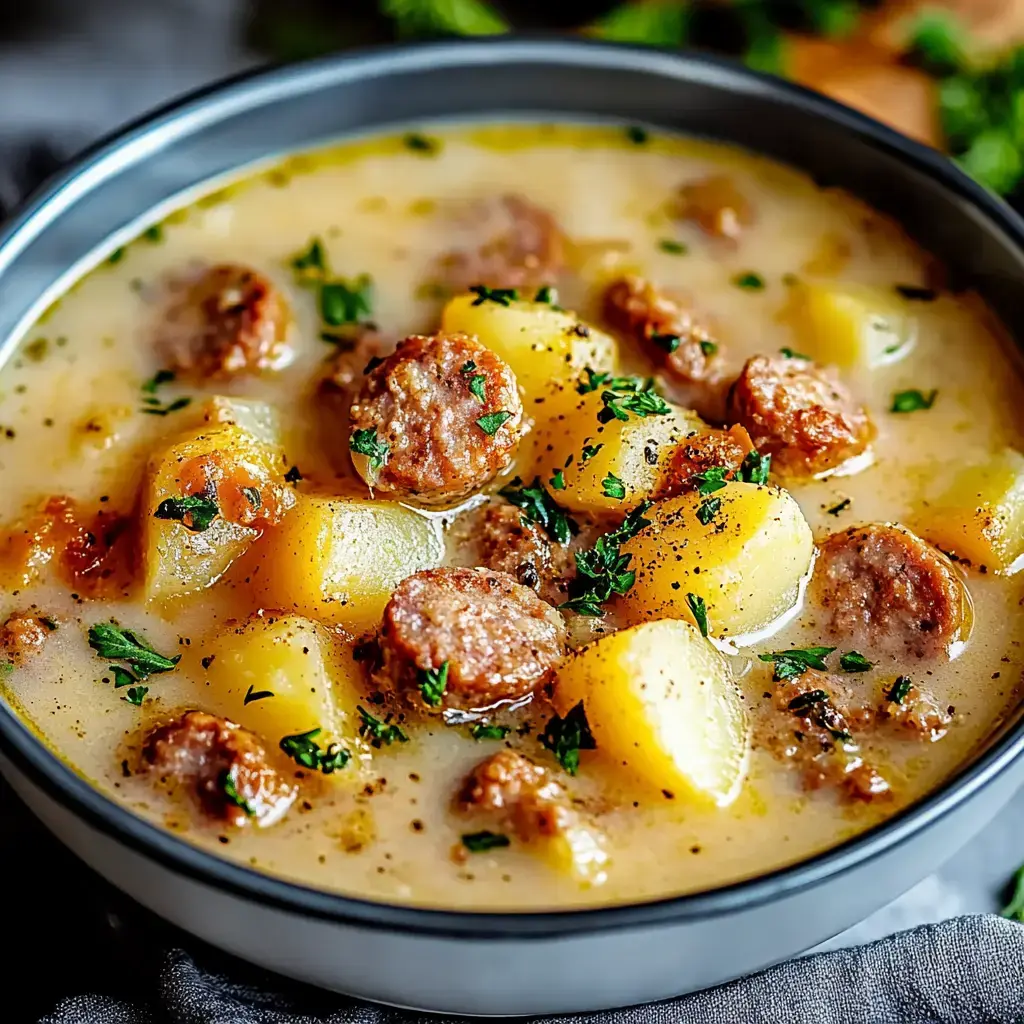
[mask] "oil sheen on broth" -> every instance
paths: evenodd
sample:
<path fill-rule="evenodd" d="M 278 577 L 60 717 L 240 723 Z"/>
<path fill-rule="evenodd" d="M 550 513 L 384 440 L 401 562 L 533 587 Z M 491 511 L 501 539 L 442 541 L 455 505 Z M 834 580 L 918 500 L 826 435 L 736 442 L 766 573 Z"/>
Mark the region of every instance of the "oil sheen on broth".
<path fill-rule="evenodd" d="M 287 160 L 184 207 L 87 273 L 28 333 L 4 372 L 0 410 L 5 589 L 8 700 L 53 751 L 108 796 L 217 855 L 316 887 L 406 904 L 527 909 L 632 901 L 715 887 L 791 864 L 857 834 L 932 790 L 980 749 L 1014 707 L 1020 673 L 1021 582 L 1009 569 L 1022 550 L 1021 399 L 1016 364 L 998 325 L 974 296 L 943 291 L 941 269 L 884 217 L 785 168 L 730 149 L 612 127 L 500 125 L 373 139 Z M 168 672 L 92 633 L 112 622 L 178 663 Z M 447 336 L 380 363 L 406 335 L 436 335 L 443 319 Z M 586 559 L 603 533 L 605 553 L 634 555 L 630 569 Z M 248 725 L 258 740 L 209 718 L 181 724 L 189 708 Z M 580 534 L 559 544 L 560 509 L 567 509 Z M 481 564 L 513 575 L 460 574 L 451 567 Z M 556 664 L 564 627 L 569 648 L 597 644 Z M 578 550 L 594 577 L 573 577 Z M 263 373 L 242 366 L 258 348 Z M 447 443 L 452 458 L 430 477 Z M 194 746 L 208 759 L 199 779 Z"/>

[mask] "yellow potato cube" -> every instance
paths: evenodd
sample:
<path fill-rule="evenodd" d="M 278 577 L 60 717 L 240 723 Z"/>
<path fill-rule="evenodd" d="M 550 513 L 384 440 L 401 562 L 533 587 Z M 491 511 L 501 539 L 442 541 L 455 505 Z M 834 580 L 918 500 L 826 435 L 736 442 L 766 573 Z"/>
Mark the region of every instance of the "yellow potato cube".
<path fill-rule="evenodd" d="M 356 633 L 371 629 L 379 620 L 395 586 L 411 574 L 440 565 L 445 551 L 440 523 L 398 503 L 299 495 L 297 505 L 280 526 L 266 533 L 252 553 L 258 563 L 250 575 L 264 607 L 286 610 L 344 627 Z"/>
<path fill-rule="evenodd" d="M 725 658 L 687 622 L 665 620 L 632 627 L 602 638 L 576 653 L 561 667 L 556 678 L 555 703 L 563 714 L 581 701 L 599 753 L 611 763 L 623 766 L 635 777 L 653 788 L 667 790 L 694 803 L 727 806 L 739 795 L 746 771 L 749 746 L 746 710 Z"/>
<path fill-rule="evenodd" d="M 167 499 L 182 498 L 182 470 L 192 460 L 217 453 L 223 467 L 236 469 L 254 481 L 280 481 L 285 468 L 279 443 L 276 420 L 270 407 L 262 403 L 215 398 L 203 410 L 198 424 L 150 458 L 140 505 L 141 547 L 144 566 L 144 592 L 148 601 L 166 602 L 213 585 L 260 534 L 260 530 L 215 517 L 207 529 L 197 532 L 177 521 L 155 517 L 158 507 Z M 282 491 L 281 502 L 289 507 L 294 497 L 289 489 Z"/>
<path fill-rule="evenodd" d="M 657 504 L 645 515 L 652 523 L 621 548 L 633 557 L 631 568 L 636 570 L 636 583 L 621 600 L 627 619 L 633 623 L 673 617 L 695 621 L 689 595 L 704 601 L 710 634 L 741 642 L 796 606 L 815 551 L 811 531 L 797 502 L 783 489 L 732 481 L 707 497 L 693 491 Z"/>
<path fill-rule="evenodd" d="M 873 368 L 899 361 L 912 350 L 917 339 L 918 323 L 905 300 L 886 290 L 861 286 L 798 282 L 791 287 L 789 300 L 781 315 L 793 328 L 795 349 L 817 362 L 847 368 Z"/>
<path fill-rule="evenodd" d="M 545 397 L 562 381 L 575 378 L 587 365 L 597 371 L 614 371 L 617 360 L 617 343 L 608 335 L 581 322 L 574 314 L 555 309 L 549 303 L 513 302 L 506 306 L 490 301 L 476 305 L 477 296 L 470 294 L 455 297 L 447 304 L 442 317 L 442 330 L 449 333 L 463 333 L 475 336 L 510 366 L 527 398 L 526 411 L 528 415 L 536 415 L 528 400 Z"/>
<path fill-rule="evenodd" d="M 698 416 L 691 411 L 670 404 L 668 414 L 645 416 L 629 413 L 626 421 L 613 418 L 603 424 L 598 417 L 605 408 L 602 387 L 581 397 L 573 387 L 566 410 L 539 425 L 534 434 L 533 474 L 537 474 L 562 505 L 580 512 L 624 511 L 660 489 L 669 454 L 672 448 L 706 427 Z M 564 489 L 554 488 L 550 481 L 560 469 Z"/>
<path fill-rule="evenodd" d="M 988 461 L 963 469 L 945 494 L 929 506 L 919 525 L 919 532 L 938 546 L 949 550 L 977 565 L 999 570 L 1009 569 L 1024 553 L 1024 455 L 1010 447 L 993 454 Z"/>
<path fill-rule="evenodd" d="M 353 646 L 332 635 L 325 627 L 300 616 L 259 613 L 238 628 L 228 630 L 202 647 L 204 673 L 209 687 L 208 698 L 220 713 L 260 735 L 273 747 L 284 737 L 321 729 L 315 740 L 323 749 L 336 742 L 354 756 L 365 752 L 365 743 L 359 738 L 357 705 L 363 700 L 363 668 L 353 657 Z"/>

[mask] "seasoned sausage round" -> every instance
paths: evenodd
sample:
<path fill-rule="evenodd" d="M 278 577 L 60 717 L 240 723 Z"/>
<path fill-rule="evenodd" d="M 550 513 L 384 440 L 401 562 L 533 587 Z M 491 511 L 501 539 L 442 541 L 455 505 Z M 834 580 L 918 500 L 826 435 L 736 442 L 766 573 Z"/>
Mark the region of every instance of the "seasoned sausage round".
<path fill-rule="evenodd" d="M 439 334 L 431 337 L 411 336 L 401 343 L 396 351 L 367 374 L 351 411 L 350 447 L 357 470 L 373 489 L 426 505 L 451 504 L 483 487 L 499 472 L 508 467 L 521 437 L 523 410 L 514 373 L 497 355 L 466 334 Z"/>
<path fill-rule="evenodd" d="M 208 268 L 199 275 L 178 286 L 160 330 L 159 344 L 169 369 L 197 380 L 218 379 L 279 369 L 291 360 L 292 352 L 288 340 L 290 313 L 283 296 L 265 276 L 244 265 L 224 264 Z"/>
<path fill-rule="evenodd" d="M 385 609 L 380 639 L 384 673 L 399 690 L 419 690 L 424 704 L 466 709 L 481 709 L 526 697 L 548 680 L 565 650 L 565 627 L 558 612 L 509 575 L 484 569 L 444 568 L 419 572 L 399 584 Z M 432 697 L 427 677 L 444 680 L 444 691 Z"/>
<path fill-rule="evenodd" d="M 960 638 L 968 622 L 970 604 L 966 588 L 947 558 L 908 530 L 888 524 L 870 524 L 833 534 L 820 546 L 814 581 L 816 598 L 827 615 L 827 624 L 834 636 L 855 647 L 896 658 L 933 658 L 946 654 L 951 643 Z"/>
<path fill-rule="evenodd" d="M 295 798 L 297 787 L 274 767 L 262 742 L 251 732 L 225 719 L 199 711 L 188 711 L 178 718 L 152 730 L 147 737 L 142 752 L 143 763 L 149 771 L 159 773 L 164 782 L 190 788 L 202 811 L 213 820 L 239 826 L 252 822 L 267 826 L 282 817 Z"/>
<path fill-rule="evenodd" d="M 773 468 L 794 475 L 816 475 L 835 468 L 847 459 L 864 451 L 874 436 L 874 429 L 866 411 L 831 373 L 802 358 L 756 356 L 748 360 L 729 394 L 729 417 L 747 428 L 757 450 L 773 457 Z"/>

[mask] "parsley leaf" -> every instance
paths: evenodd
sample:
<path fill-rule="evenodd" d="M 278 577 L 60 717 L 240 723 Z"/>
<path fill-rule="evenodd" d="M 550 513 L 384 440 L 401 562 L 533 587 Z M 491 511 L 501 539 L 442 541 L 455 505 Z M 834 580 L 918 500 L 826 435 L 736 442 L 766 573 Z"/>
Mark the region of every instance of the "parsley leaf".
<path fill-rule="evenodd" d="M 472 304 L 474 306 L 480 306 L 487 302 L 491 302 L 503 307 L 509 307 L 512 302 L 518 301 L 519 295 L 517 289 L 493 289 L 483 285 L 475 285 L 469 289 L 476 297 Z"/>
<path fill-rule="evenodd" d="M 837 516 L 840 514 L 852 504 L 852 500 L 848 496 L 836 505 L 831 507 L 826 510 L 829 515 Z"/>
<path fill-rule="evenodd" d="M 693 476 L 693 480 L 697 485 L 697 490 L 700 495 L 706 496 L 726 486 L 726 477 L 729 471 L 725 467 L 713 466 Z"/>
<path fill-rule="evenodd" d="M 154 673 L 160 673 L 173 670 L 180 660 L 180 655 L 170 658 L 158 654 L 138 635 L 113 623 L 99 623 L 88 630 L 88 645 L 97 652 L 101 658 L 127 662 L 140 677 Z"/>
<path fill-rule="evenodd" d="M 154 512 L 154 518 L 179 522 L 190 532 L 205 532 L 220 513 L 219 507 L 214 499 L 200 495 L 163 499 Z"/>
<path fill-rule="evenodd" d="M 445 660 L 438 669 L 422 669 L 418 670 L 418 685 L 424 701 L 428 706 L 437 707 L 442 703 L 443 696 L 446 690 L 449 670 L 449 661 Z"/>
<path fill-rule="evenodd" d="M 259 691 L 254 691 L 253 685 L 250 684 L 243 698 L 243 705 L 247 705 L 250 703 L 275 696 L 274 692 L 269 690 Z"/>
<path fill-rule="evenodd" d="M 461 367 L 460 372 L 462 375 L 468 377 L 468 388 L 471 394 L 475 397 L 482 403 L 486 401 L 486 394 L 485 390 L 486 376 L 475 372 L 477 368 L 475 361 L 469 360 Z"/>
<path fill-rule="evenodd" d="M 290 262 L 293 269 L 300 278 L 323 278 L 327 272 L 327 262 L 324 247 L 320 238 L 314 237 L 311 241 L 307 250 L 294 256 Z"/>
<path fill-rule="evenodd" d="M 493 849 L 504 848 L 510 846 L 510 839 L 505 835 L 484 830 L 476 833 L 465 834 L 460 838 L 466 849 L 473 853 L 485 852 Z"/>
<path fill-rule="evenodd" d="M 485 0 L 382 0 L 380 7 L 381 13 L 394 21 L 399 35 L 403 37 L 431 37 L 449 35 L 485 35 L 505 33 L 509 28 L 508 23 Z"/>
<path fill-rule="evenodd" d="M 246 816 L 250 817 L 254 817 L 256 812 L 250 803 L 239 794 L 232 769 L 222 773 L 220 780 L 222 792 L 229 803 L 242 809 Z"/>
<path fill-rule="evenodd" d="M 929 73 L 938 76 L 949 75 L 968 68 L 969 60 L 961 42 L 965 34 L 962 26 L 945 12 L 933 11 L 924 11 L 918 18 L 913 26 L 908 54 L 909 59 Z"/>
<path fill-rule="evenodd" d="M 329 775 L 345 767 L 352 756 L 336 744 L 331 744 L 323 751 L 315 740 L 323 731 L 318 727 L 301 734 L 286 736 L 279 742 L 280 749 L 290 758 L 303 767 Z"/>
<path fill-rule="evenodd" d="M 739 472 L 739 478 L 743 481 L 763 486 L 768 483 L 771 461 L 771 455 L 762 455 L 754 449 L 745 457 Z"/>
<path fill-rule="evenodd" d="M 937 396 L 937 389 L 933 389 L 926 395 L 916 388 L 905 391 L 894 393 L 890 413 L 909 413 L 914 411 L 931 409 Z"/>
<path fill-rule="evenodd" d="M 628 421 L 630 411 L 639 416 L 665 415 L 671 411 L 667 403 L 654 389 L 654 379 L 636 376 L 614 377 L 607 373 L 596 373 L 589 367 L 584 370 L 587 379 L 577 382 L 577 393 L 586 394 L 606 386 L 602 394 L 603 407 L 597 417 L 600 423 L 609 423 L 613 419 Z"/>
<path fill-rule="evenodd" d="M 511 730 L 509 726 L 493 725 L 480 723 L 472 725 L 470 732 L 473 738 L 478 741 L 491 740 L 502 740 L 508 735 Z"/>
<path fill-rule="evenodd" d="M 387 442 L 378 439 L 376 429 L 366 429 L 354 430 L 350 438 L 349 445 L 351 452 L 363 455 L 367 457 L 370 469 L 376 472 L 383 468 L 390 454 L 390 448 Z"/>
<path fill-rule="evenodd" d="M 1024 922 L 1024 867 L 1020 867 L 1015 874 L 1013 880 L 1013 891 L 1009 903 L 1000 910 L 1000 916 L 1017 921 Z"/>
<path fill-rule="evenodd" d="M 581 463 L 585 463 L 599 452 L 603 446 L 603 444 L 596 445 L 584 445 L 581 451 Z"/>
<path fill-rule="evenodd" d="M 642 2 L 624 2 L 617 5 L 587 28 L 588 34 L 606 40 L 654 46 L 677 47 L 684 45 L 688 37 L 690 13 L 688 0 L 642 0 Z"/>
<path fill-rule="evenodd" d="M 521 510 L 527 520 L 541 526 L 551 540 L 563 544 L 567 543 L 578 528 L 565 510 L 557 504 L 541 483 L 539 478 L 535 478 L 531 485 L 518 487 L 512 484 L 501 489 L 499 494 Z"/>
<path fill-rule="evenodd" d="M 165 384 L 173 382 L 176 378 L 175 372 L 165 369 L 161 369 L 151 378 L 141 385 L 141 390 L 144 394 L 155 395 L 160 387 Z"/>
<path fill-rule="evenodd" d="M 799 359 L 809 361 L 810 357 L 794 350 L 788 347 L 783 347 L 780 351 L 783 356 L 789 359 Z"/>
<path fill-rule="evenodd" d="M 678 348 L 681 343 L 681 339 L 678 335 L 672 334 L 665 334 L 655 333 L 650 336 L 650 342 L 668 354 L 674 353 Z"/>
<path fill-rule="evenodd" d="M 658 242 L 658 247 L 662 252 L 673 255 L 685 255 L 688 251 L 688 247 L 684 244 L 671 239 L 663 239 Z"/>
<path fill-rule="evenodd" d="M 115 689 L 131 686 L 139 681 L 135 674 L 128 670 L 120 666 L 110 666 L 109 670 L 113 675 Z"/>
<path fill-rule="evenodd" d="M 440 141 L 429 137 L 419 133 L 408 133 L 403 138 L 403 143 L 406 148 L 413 152 L 426 156 L 435 156 L 442 149 Z"/>
<path fill-rule="evenodd" d="M 700 339 L 699 344 L 702 353 L 705 357 L 709 358 L 717 353 L 719 347 L 717 343 L 708 339 Z"/>
<path fill-rule="evenodd" d="M 564 476 L 564 471 L 561 469 L 557 469 L 554 473 L 549 482 L 553 490 L 565 490 L 566 484 Z"/>
<path fill-rule="evenodd" d="M 571 775 L 575 775 L 579 766 L 579 751 L 596 749 L 596 743 L 591 732 L 582 700 L 563 717 L 556 714 L 549 720 L 540 739 L 543 746 L 552 752 L 564 769 Z"/>
<path fill-rule="evenodd" d="M 812 647 L 804 649 L 796 649 L 760 654 L 759 659 L 764 662 L 774 662 L 774 681 L 784 681 L 800 675 L 810 668 L 821 670 L 828 670 L 824 659 L 836 649 L 833 647 Z"/>
<path fill-rule="evenodd" d="M 141 706 L 149 690 L 147 686 L 134 686 L 128 689 L 126 695 L 123 699 L 127 702 L 137 707 Z"/>
<path fill-rule="evenodd" d="M 733 283 L 740 289 L 751 291 L 760 291 L 765 289 L 766 285 L 764 279 L 756 273 L 752 272 L 747 272 L 739 275 L 733 279 Z"/>
<path fill-rule="evenodd" d="M 494 436 L 501 427 L 503 425 L 512 418 L 512 414 L 505 410 L 499 410 L 480 417 L 475 422 L 484 432 L 490 436 Z"/>
<path fill-rule="evenodd" d="M 706 526 L 710 524 L 721 509 L 721 498 L 706 498 L 698 508 L 696 514 L 697 519 L 701 524 Z"/>
<path fill-rule="evenodd" d="M 645 145 L 649 140 L 649 133 L 643 128 L 639 126 L 629 126 L 625 129 L 627 138 L 635 145 Z"/>
<path fill-rule="evenodd" d="M 912 685 L 911 679 L 907 676 L 901 674 L 894 682 L 885 698 L 890 702 L 898 704 L 902 704 L 908 695 Z"/>
<path fill-rule="evenodd" d="M 703 598 L 692 593 L 688 593 L 686 597 L 688 605 L 702 636 L 707 637 L 709 628 L 708 623 L 706 604 Z"/>
<path fill-rule="evenodd" d="M 856 651 L 849 651 L 841 655 L 840 660 L 840 665 L 843 671 L 850 673 L 866 672 L 872 668 L 873 664 L 861 654 Z"/>
<path fill-rule="evenodd" d="M 627 494 L 623 482 L 609 472 L 602 482 L 602 486 L 604 495 L 615 500 L 623 500 Z"/>
<path fill-rule="evenodd" d="M 364 322 L 372 314 L 372 279 L 365 274 L 351 282 L 339 280 L 323 283 L 320 292 L 320 310 L 323 321 L 330 326 L 336 327 Z"/>
<path fill-rule="evenodd" d="M 356 707 L 361 720 L 359 731 L 361 736 L 369 736 L 371 745 L 376 748 L 396 742 L 404 743 L 408 741 L 408 735 L 396 724 L 391 724 L 375 716 L 361 706 Z"/>
<path fill-rule="evenodd" d="M 533 301 L 536 303 L 552 305 L 556 305 L 558 301 L 558 293 L 553 287 L 545 286 L 539 289 L 536 294 Z"/>

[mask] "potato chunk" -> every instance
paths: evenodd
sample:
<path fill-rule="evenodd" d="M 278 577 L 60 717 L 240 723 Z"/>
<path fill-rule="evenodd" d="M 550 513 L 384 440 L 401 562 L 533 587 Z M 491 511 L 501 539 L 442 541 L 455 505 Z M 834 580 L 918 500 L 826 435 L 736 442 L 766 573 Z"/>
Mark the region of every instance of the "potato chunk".
<path fill-rule="evenodd" d="M 931 504 L 919 523 L 919 532 L 939 547 L 949 550 L 977 565 L 1005 571 L 1024 554 L 1024 455 L 1012 448 L 1005 448 L 990 457 L 988 461 L 962 469 L 948 491 Z"/>
<path fill-rule="evenodd" d="M 785 490 L 732 481 L 708 497 L 694 491 L 657 504 L 646 515 L 652 524 L 623 546 L 622 551 L 633 556 L 632 566 L 637 572 L 635 584 L 622 600 L 629 621 L 636 622 L 671 617 L 695 621 L 688 595 L 704 600 L 710 634 L 739 641 L 767 626 L 796 605 L 813 558 L 814 546 L 810 529 L 796 501 Z"/>
<path fill-rule="evenodd" d="M 321 729 L 315 741 L 323 748 L 335 742 L 355 756 L 364 746 L 358 735 L 359 719 L 356 708 L 362 699 L 363 671 L 353 656 L 353 645 L 342 642 L 323 626 L 299 616 L 260 613 L 239 627 L 226 631 L 201 648 L 210 700 L 223 715 L 251 730 L 275 747 L 283 737 Z"/>
<path fill-rule="evenodd" d="M 910 312 L 905 301 L 887 290 L 852 285 L 819 284 L 800 282 L 792 285 L 789 301 L 781 316 L 792 326 L 796 349 L 818 363 L 846 368 L 874 368 L 898 361 L 910 352 L 916 341 L 918 326 L 917 318 Z"/>
<path fill-rule="evenodd" d="M 698 803 L 726 806 L 738 796 L 746 770 L 749 745 L 745 706 L 732 678 L 727 660 L 687 622 L 664 620 L 622 630 L 585 647 L 563 665 L 556 679 L 555 702 L 563 714 L 582 700 L 597 750 L 654 788 L 667 790 Z"/>
<path fill-rule="evenodd" d="M 630 411 L 626 420 L 612 418 L 605 424 L 598 418 L 605 408 L 602 387 L 585 395 L 580 395 L 573 389 L 565 410 L 538 427 L 534 436 L 534 470 L 549 487 L 551 477 L 561 470 L 564 488 L 553 491 L 559 503 L 580 512 L 623 511 L 660 490 L 668 467 L 672 449 L 706 426 L 694 412 L 668 404 L 669 413 L 642 417 Z"/>
<path fill-rule="evenodd" d="M 581 322 L 574 314 L 556 309 L 546 303 L 510 301 L 507 306 L 488 300 L 477 305 L 478 297 L 471 294 L 452 298 L 443 312 L 442 331 L 446 333 L 463 333 L 475 336 L 509 365 L 528 399 L 544 397 L 561 382 L 576 377 L 587 365 L 597 371 L 614 371 L 617 357 L 616 343 L 610 336 Z M 533 412 L 527 404 L 527 414 Z"/>
<path fill-rule="evenodd" d="M 395 586 L 408 576 L 440 564 L 445 551 L 439 521 L 430 519 L 398 503 L 360 500 L 337 500 L 324 497 L 299 495 L 296 507 L 279 527 L 268 532 L 252 555 L 260 561 L 252 576 L 265 607 L 281 608 L 359 632 L 372 628 L 379 620 Z"/>
<path fill-rule="evenodd" d="M 291 489 L 281 485 L 285 468 L 274 410 L 262 403 L 215 398 L 205 407 L 198 425 L 153 455 L 149 463 L 140 506 L 142 555 L 144 566 L 144 591 L 148 601 L 166 602 L 213 585 L 263 531 L 258 521 L 248 525 L 217 514 L 206 529 L 189 528 L 180 521 L 156 516 L 162 505 L 190 493 L 191 476 L 210 466 L 210 484 L 228 492 L 233 478 L 241 481 L 242 489 L 260 495 L 261 514 L 269 512 L 272 491 L 275 516 L 286 512 L 295 499 Z"/>

